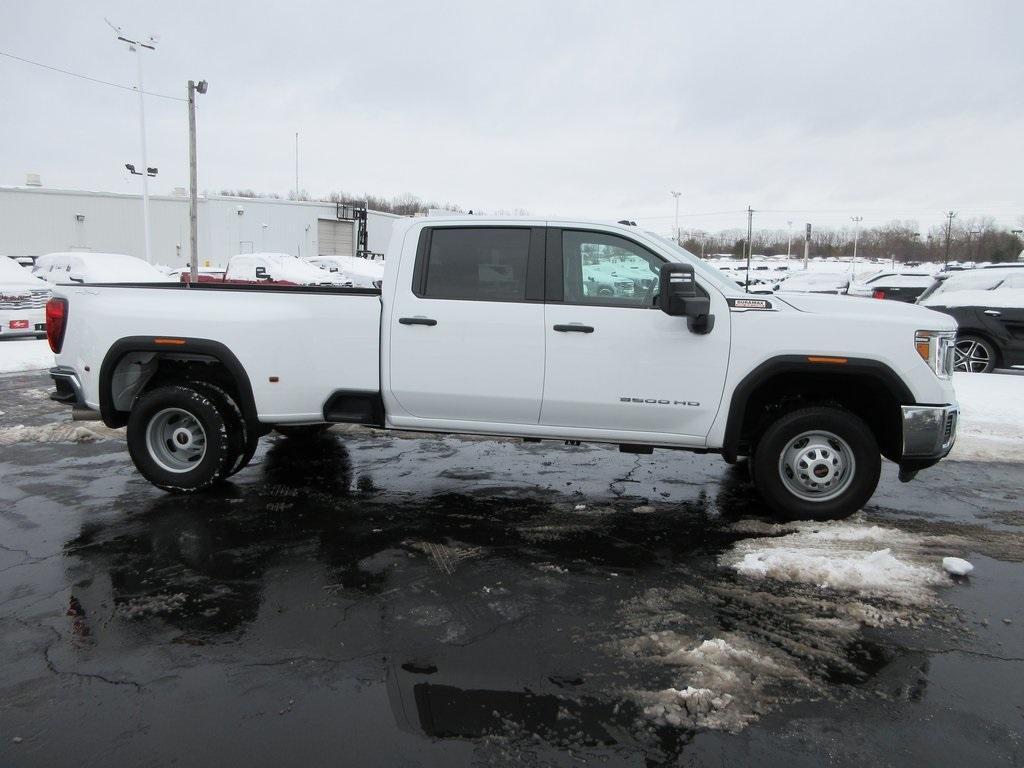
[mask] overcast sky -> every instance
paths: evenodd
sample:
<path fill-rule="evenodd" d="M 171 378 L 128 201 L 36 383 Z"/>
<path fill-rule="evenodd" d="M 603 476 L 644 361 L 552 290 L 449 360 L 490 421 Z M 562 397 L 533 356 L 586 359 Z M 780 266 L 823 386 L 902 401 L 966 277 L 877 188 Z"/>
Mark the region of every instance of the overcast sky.
<path fill-rule="evenodd" d="M 159 34 L 157 51 L 145 54 L 145 90 L 183 97 L 187 78 L 209 80 L 209 94 L 199 97 L 199 189 L 246 188 L 285 194 L 294 187 L 294 133 L 300 132 L 300 186 L 316 196 L 335 190 L 392 195 L 406 192 L 471 208 L 635 220 L 667 233 L 673 224 L 672 190 L 682 191 L 680 225 L 714 230 L 745 226 L 745 207 L 756 208 L 756 226 L 848 223 L 849 215 L 863 215 L 865 225 L 910 217 L 926 228 L 952 207 L 966 217 L 988 214 L 1010 224 L 1024 214 L 1024 5 L 1020 0 L 955 2 L 587 2 L 237 2 L 9 2 L 0 11 L 0 51 L 128 86 L 136 82 L 135 60 L 103 20 L 105 15 L 131 35 Z M 46 186 L 134 192 L 141 186 L 122 166 L 140 160 L 136 95 L 0 57 L 0 184 L 23 184 L 26 172 L 39 172 Z M 149 163 L 161 169 L 154 191 L 187 185 L 187 115 L 184 101 L 146 98 Z"/>

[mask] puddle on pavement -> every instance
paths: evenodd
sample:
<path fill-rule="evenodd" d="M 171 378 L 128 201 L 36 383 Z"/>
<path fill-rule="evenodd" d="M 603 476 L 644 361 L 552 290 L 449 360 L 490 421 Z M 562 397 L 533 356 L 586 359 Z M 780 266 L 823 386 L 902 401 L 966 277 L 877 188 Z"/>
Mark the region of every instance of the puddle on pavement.
<path fill-rule="evenodd" d="M 396 727 L 432 737 L 478 740 L 481 749 L 535 741 L 579 751 L 625 745 L 668 760 L 702 729 L 736 731 L 792 702 L 883 695 L 871 687 L 872 676 L 899 656 L 898 646 L 881 631 L 930 624 L 954 635 L 964 631 L 939 594 L 951 581 L 936 567 L 943 554 L 961 554 L 963 542 L 955 537 L 900 531 L 859 520 L 833 524 L 774 525 L 760 517 L 742 466 L 727 470 L 723 484 L 682 503 L 631 497 L 620 491 L 596 501 L 549 491 L 478 485 L 472 494 L 441 490 L 429 495 L 382 490 L 367 474 L 354 472 L 349 449 L 332 435 L 310 445 L 278 440 L 269 447 L 255 482 L 225 486 L 216 496 L 159 496 L 147 506 L 88 521 L 64 549 L 72 589 L 68 615 L 77 663 L 97 662 L 127 650 L 164 644 L 194 646 L 210 660 L 228 648 L 235 657 L 286 645 L 292 655 L 329 661 L 329 674 L 345 676 L 348 663 L 385 685 Z M 447 457 L 451 446 L 430 440 L 429 454 Z"/>

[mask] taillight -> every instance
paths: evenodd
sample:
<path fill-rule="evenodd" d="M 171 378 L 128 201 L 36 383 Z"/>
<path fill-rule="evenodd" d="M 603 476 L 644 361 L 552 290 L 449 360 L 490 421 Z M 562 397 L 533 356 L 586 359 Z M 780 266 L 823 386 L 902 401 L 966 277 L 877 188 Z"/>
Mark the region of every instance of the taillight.
<path fill-rule="evenodd" d="M 872 297 L 875 299 L 885 299 L 886 295 L 884 291 L 879 289 L 873 290 Z"/>
<path fill-rule="evenodd" d="M 67 323 L 68 309 L 68 303 L 66 299 L 60 298 L 52 298 L 46 303 L 45 314 L 47 339 L 51 349 L 55 354 L 61 351 Z"/>

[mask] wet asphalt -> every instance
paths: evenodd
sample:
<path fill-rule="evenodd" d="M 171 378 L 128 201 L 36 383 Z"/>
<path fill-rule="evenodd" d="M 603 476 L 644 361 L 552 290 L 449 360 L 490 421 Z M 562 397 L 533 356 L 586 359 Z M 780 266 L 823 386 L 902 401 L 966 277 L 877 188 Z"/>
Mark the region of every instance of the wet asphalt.
<path fill-rule="evenodd" d="M 904 485 L 887 464 L 879 490 L 863 514 L 867 522 L 966 540 L 975 575 L 942 591 L 936 603 L 910 624 L 829 636 L 828 611 L 849 598 L 819 589 L 752 582 L 720 566 L 718 556 L 745 535 L 743 525 L 770 520 L 749 486 L 744 465 L 726 466 L 719 457 L 662 451 L 638 458 L 604 447 L 407 435 L 338 428 L 312 444 L 265 437 L 252 465 L 213 492 L 192 498 L 163 494 L 136 475 L 121 440 L 0 443 L 0 766 L 565 765 L 1016 765 L 1024 763 L 1021 740 L 1024 729 L 1024 473 L 1020 465 L 950 461 Z M 680 672 L 621 653 L 622 642 L 670 629 L 694 638 L 753 637 L 791 659 L 813 684 L 764 686 L 749 725 L 736 729 L 658 724 L 644 717 L 635 692 L 677 686 Z M 67 411 L 45 398 L 50 384 L 43 374 L 0 376 L 0 431 L 67 421 Z"/>

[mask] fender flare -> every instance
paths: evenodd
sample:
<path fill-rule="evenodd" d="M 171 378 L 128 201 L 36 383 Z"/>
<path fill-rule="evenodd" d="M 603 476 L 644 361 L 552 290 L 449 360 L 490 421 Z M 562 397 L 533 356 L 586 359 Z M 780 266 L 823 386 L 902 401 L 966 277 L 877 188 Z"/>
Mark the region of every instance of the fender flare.
<path fill-rule="evenodd" d="M 808 355 L 784 355 L 770 358 L 759 365 L 744 377 L 734 389 L 731 398 L 723 441 L 722 454 L 727 461 L 736 461 L 747 404 L 753 392 L 765 382 L 778 375 L 792 373 L 810 373 L 815 375 L 844 376 L 856 375 L 869 377 L 880 383 L 900 405 L 915 403 L 914 397 L 905 382 L 887 365 L 879 361 L 866 358 L 834 358 L 846 362 L 811 362 Z"/>
<path fill-rule="evenodd" d="M 112 390 L 113 374 L 122 358 L 127 354 L 137 352 L 149 352 L 197 355 L 211 358 L 224 366 L 234 381 L 239 397 L 239 407 L 248 425 L 255 428 L 259 425 L 253 391 L 248 375 L 236 356 L 223 344 L 213 340 L 170 335 L 166 337 L 156 336 L 137 336 L 120 338 L 108 350 L 101 365 L 98 379 L 100 412 L 104 424 L 112 428 L 124 426 L 127 422 L 124 412 L 116 410 L 113 405 Z M 173 346 L 158 341 L 168 338 L 176 340 Z"/>

